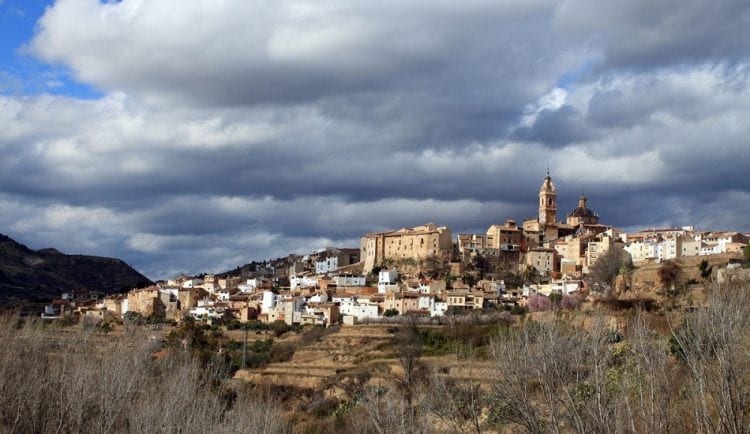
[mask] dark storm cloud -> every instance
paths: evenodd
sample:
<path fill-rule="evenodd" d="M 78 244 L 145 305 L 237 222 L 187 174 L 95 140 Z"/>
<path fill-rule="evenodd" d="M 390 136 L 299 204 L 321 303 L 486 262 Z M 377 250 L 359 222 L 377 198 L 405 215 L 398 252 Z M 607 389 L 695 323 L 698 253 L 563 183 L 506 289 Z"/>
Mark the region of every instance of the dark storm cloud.
<path fill-rule="evenodd" d="M 543 109 L 539 114 L 531 127 L 523 127 L 515 132 L 515 137 L 520 140 L 544 143 L 554 147 L 563 147 L 573 143 L 586 141 L 595 137 L 595 132 L 585 121 L 584 117 L 575 107 L 568 105 L 564 105 L 556 110 Z"/>
<path fill-rule="evenodd" d="M 669 0 L 656 2 L 644 0 L 611 3 L 592 0 L 574 0 L 565 2 L 558 8 L 556 22 L 561 30 L 589 35 L 593 42 L 603 53 L 605 61 L 601 69 L 611 68 L 638 71 L 648 70 L 655 67 L 670 67 L 676 65 L 701 64 L 705 62 L 734 63 L 746 61 L 750 48 L 750 5 L 744 0 L 732 0 L 717 2 L 698 0 Z"/>
<path fill-rule="evenodd" d="M 356 246 L 363 232 L 434 222 L 449 225 L 454 232 L 484 231 L 489 224 L 534 216 L 538 188 L 548 163 L 560 191 L 560 217 L 575 207 L 577 197 L 584 189 L 604 222 L 627 228 L 676 224 L 745 230 L 749 187 L 743 178 L 748 163 L 750 100 L 747 7 L 740 2 L 629 2 L 615 5 L 589 1 L 441 2 L 210 2 L 192 6 L 175 0 L 100 2 L 85 0 L 60 0 L 46 12 L 26 50 L 46 61 L 60 63 L 81 80 L 102 90 L 106 96 L 95 100 L 48 96 L 0 97 L 0 224 L 13 236 L 38 248 L 52 245 L 66 251 L 120 256 L 155 279 L 179 272 L 221 271 L 251 260 L 337 245 Z M 712 208 L 725 210 L 712 221 Z"/>

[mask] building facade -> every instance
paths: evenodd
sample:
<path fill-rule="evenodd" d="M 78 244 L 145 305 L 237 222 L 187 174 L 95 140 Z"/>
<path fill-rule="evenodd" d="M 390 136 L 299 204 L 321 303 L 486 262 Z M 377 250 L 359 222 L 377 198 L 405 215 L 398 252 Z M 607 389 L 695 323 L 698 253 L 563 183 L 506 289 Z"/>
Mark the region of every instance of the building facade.
<path fill-rule="evenodd" d="M 367 234 L 361 238 L 360 258 L 364 263 L 364 272 L 370 272 L 374 267 L 384 264 L 386 260 L 403 260 L 407 259 L 418 261 L 431 257 L 442 259 L 451 259 L 453 248 L 451 231 L 445 226 L 440 227 L 431 222 L 424 225 L 411 228 L 403 228 L 398 230 Z"/>

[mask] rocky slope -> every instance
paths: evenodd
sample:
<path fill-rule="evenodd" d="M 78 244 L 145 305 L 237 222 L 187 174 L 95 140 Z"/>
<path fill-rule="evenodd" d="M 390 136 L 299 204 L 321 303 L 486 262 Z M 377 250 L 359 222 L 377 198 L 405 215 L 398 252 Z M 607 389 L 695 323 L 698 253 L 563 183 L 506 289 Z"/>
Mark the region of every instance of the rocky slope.
<path fill-rule="evenodd" d="M 67 255 L 53 249 L 32 250 L 4 235 L 0 234 L 0 305 L 19 303 L 59 297 L 62 291 L 80 289 L 85 289 L 107 293 L 121 292 L 135 287 L 142 287 L 151 284 L 150 280 L 119 259 L 79 255 Z"/>

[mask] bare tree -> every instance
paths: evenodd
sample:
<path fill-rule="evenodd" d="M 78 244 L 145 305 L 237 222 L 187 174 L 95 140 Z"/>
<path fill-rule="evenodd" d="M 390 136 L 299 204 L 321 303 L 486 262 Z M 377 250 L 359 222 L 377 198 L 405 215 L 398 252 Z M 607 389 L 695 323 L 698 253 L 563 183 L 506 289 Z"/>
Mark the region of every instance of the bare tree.
<path fill-rule="evenodd" d="M 620 247 L 613 244 L 609 250 L 600 256 L 593 265 L 589 267 L 589 272 L 588 279 L 591 286 L 603 293 L 609 293 L 616 290 L 617 277 L 624 271 L 633 265 L 629 254 Z"/>
<path fill-rule="evenodd" d="M 708 300 L 708 306 L 686 316 L 679 326 L 672 322 L 674 338 L 679 347 L 679 354 L 687 367 L 690 375 L 694 422 L 696 431 L 706 433 L 722 432 L 729 433 L 745 433 L 750 431 L 750 359 L 748 351 L 748 327 L 750 319 L 750 285 L 746 284 L 734 287 L 721 285 L 714 286 Z"/>
<path fill-rule="evenodd" d="M 245 432 L 253 428 L 254 432 L 275 433 L 288 431 L 281 409 L 266 397 L 241 395 L 236 403 L 226 400 L 227 392 L 224 381 L 227 370 L 217 361 L 211 361 L 206 367 L 189 352 L 175 350 L 159 358 L 153 358 L 151 341 L 148 335 L 133 330 L 122 336 L 102 336 L 94 330 L 62 329 L 36 321 L 0 316 L 0 432 L 114 432 L 176 432 Z"/>
<path fill-rule="evenodd" d="M 666 290 L 669 295 L 677 295 L 682 278 L 682 271 L 679 265 L 673 261 L 669 260 L 663 262 L 657 272 L 658 279 L 662 286 L 662 288 Z"/>
<path fill-rule="evenodd" d="M 410 321 L 406 324 L 400 327 L 394 338 L 396 353 L 400 366 L 400 371 L 393 374 L 395 379 L 402 389 L 409 408 L 413 408 L 413 400 L 416 386 L 418 381 L 422 380 L 423 366 L 420 359 L 422 353 L 421 348 L 421 340 L 414 317 L 409 317 Z"/>
<path fill-rule="evenodd" d="M 611 368 L 614 361 L 609 341 L 609 332 L 602 320 L 596 320 L 589 330 L 578 329 L 561 322 L 525 325 L 522 329 L 493 341 L 491 348 L 492 359 L 497 365 L 497 377 L 492 380 L 495 392 L 491 421 L 495 423 L 517 425 L 531 433 L 552 432 L 610 432 L 615 431 L 623 411 L 618 400 L 620 391 L 610 382 Z"/>
<path fill-rule="evenodd" d="M 622 394 L 628 413 L 626 420 L 631 432 L 671 432 L 676 429 L 677 419 L 673 412 L 673 401 L 678 391 L 679 383 L 674 379 L 678 377 L 677 367 L 669 362 L 665 339 L 647 327 L 645 316 L 642 311 L 637 311 L 629 326 L 630 333 L 629 337 L 630 347 L 629 358 L 627 364 L 627 375 L 624 379 L 624 384 L 631 392 Z"/>
<path fill-rule="evenodd" d="M 463 382 L 433 370 L 430 385 L 429 406 L 430 412 L 439 418 L 455 432 L 465 432 L 472 430 L 478 434 L 482 432 L 482 418 L 484 410 L 488 402 L 489 395 L 486 390 L 482 389 L 481 384 L 477 382 Z"/>
<path fill-rule="evenodd" d="M 377 433 L 381 434 L 400 433 L 425 433 L 430 431 L 423 417 L 424 412 L 415 412 L 400 389 L 394 390 L 384 387 L 368 386 L 358 400 L 358 406 L 361 413 L 352 415 L 353 431 L 357 433 Z M 361 415 L 365 417 L 357 417 Z"/>

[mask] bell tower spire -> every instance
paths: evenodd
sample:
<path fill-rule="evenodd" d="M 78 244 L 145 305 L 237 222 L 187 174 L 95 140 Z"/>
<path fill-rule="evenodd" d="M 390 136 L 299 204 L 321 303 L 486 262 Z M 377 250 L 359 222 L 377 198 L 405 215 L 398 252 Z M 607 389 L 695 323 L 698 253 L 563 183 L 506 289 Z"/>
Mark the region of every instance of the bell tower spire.
<path fill-rule="evenodd" d="M 556 224 L 557 200 L 557 193 L 555 184 L 553 182 L 549 172 L 549 167 L 547 167 L 547 175 L 544 180 L 540 189 L 539 196 L 539 221 L 540 225 L 551 225 Z"/>

